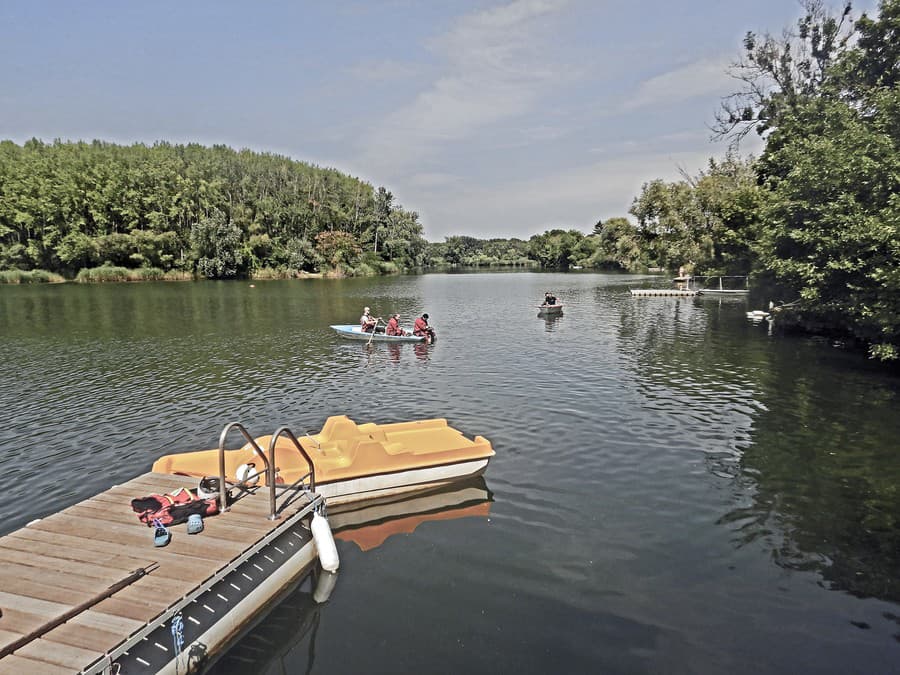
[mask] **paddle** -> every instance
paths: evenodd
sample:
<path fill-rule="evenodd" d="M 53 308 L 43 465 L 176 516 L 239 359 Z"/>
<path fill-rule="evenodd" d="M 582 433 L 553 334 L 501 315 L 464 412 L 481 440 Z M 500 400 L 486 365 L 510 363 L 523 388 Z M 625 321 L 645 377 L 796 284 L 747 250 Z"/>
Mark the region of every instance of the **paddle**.
<path fill-rule="evenodd" d="M 367 345 L 370 344 L 374 336 L 377 331 L 377 327 L 380 321 L 381 323 L 383 318 L 379 317 L 377 319 L 376 317 L 376 322 L 372 329 L 372 333 L 368 341 L 367 340 Z"/>

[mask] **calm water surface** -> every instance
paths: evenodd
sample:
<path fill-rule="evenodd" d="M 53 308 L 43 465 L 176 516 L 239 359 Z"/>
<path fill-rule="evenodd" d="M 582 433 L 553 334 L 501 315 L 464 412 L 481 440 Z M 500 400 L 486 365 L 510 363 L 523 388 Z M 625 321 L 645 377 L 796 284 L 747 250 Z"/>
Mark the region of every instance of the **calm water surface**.
<path fill-rule="evenodd" d="M 651 277 L 580 274 L 487 273 L 342 280 L 77 286 L 0 287 L 0 456 L 5 488 L 0 495 L 0 534 L 144 472 L 161 453 L 213 447 L 224 424 L 238 420 L 259 436 L 286 424 L 297 432 L 318 430 L 330 414 L 347 414 L 360 422 L 442 417 L 468 435 L 485 435 L 498 451 L 483 481 L 489 500 L 467 517 L 436 519 L 394 534 L 373 548 L 340 539 L 341 569 L 329 602 L 315 606 L 306 581 L 215 668 L 220 672 L 407 673 L 900 673 L 900 379 L 822 341 L 785 337 L 746 320 L 745 313 L 769 299 L 632 298 L 628 288 L 658 285 Z M 331 334 L 328 324 L 355 322 L 366 304 L 382 317 L 399 310 L 407 325 L 424 310 L 440 336 L 434 346 L 349 343 Z M 539 318 L 535 306 L 549 287 L 566 303 L 562 317 Z"/>

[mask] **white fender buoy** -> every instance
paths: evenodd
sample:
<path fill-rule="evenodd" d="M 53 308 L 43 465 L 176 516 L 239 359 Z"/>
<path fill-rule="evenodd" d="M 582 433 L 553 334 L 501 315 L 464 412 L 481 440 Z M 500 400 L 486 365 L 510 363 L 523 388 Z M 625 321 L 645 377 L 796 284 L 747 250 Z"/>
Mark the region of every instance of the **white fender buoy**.
<path fill-rule="evenodd" d="M 329 525 L 326 518 L 317 513 L 314 513 L 311 525 L 311 531 L 318 553 L 322 568 L 328 572 L 335 572 L 339 566 L 339 559 L 335 542 Z"/>
<path fill-rule="evenodd" d="M 312 597 L 317 604 L 322 604 L 327 602 L 336 584 L 338 572 L 322 572 L 319 576 Z"/>
<path fill-rule="evenodd" d="M 239 466 L 236 471 L 236 478 L 238 482 L 243 483 L 249 486 L 252 486 L 257 484 L 259 480 L 259 475 L 253 475 L 257 473 L 254 462 L 249 462 Z"/>

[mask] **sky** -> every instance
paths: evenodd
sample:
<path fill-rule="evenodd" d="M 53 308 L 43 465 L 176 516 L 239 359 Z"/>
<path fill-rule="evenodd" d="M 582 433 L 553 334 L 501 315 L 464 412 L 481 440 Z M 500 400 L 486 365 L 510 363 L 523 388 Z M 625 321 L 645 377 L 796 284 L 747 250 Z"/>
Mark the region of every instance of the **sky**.
<path fill-rule="evenodd" d="M 398 205 L 417 212 L 429 242 L 455 235 L 526 238 L 555 227 L 590 232 L 598 221 L 625 216 L 643 184 L 655 179 L 678 180 L 682 171 L 695 174 L 726 151 L 726 143 L 712 141 L 710 128 L 722 98 L 738 89 L 726 68 L 741 56 L 742 38 L 749 31 L 779 35 L 802 14 L 796 0 L 690 0 L 360 0 L 235 2 L 227 0 L 157 0 L 150 2 L 0 0 L 0 139 L 87 140 L 219 144 L 277 154 L 343 172 L 391 190 Z M 875 14 L 876 0 L 856 0 L 853 12 Z M 751 137 L 741 147 L 741 154 L 759 154 L 761 142 Z"/>

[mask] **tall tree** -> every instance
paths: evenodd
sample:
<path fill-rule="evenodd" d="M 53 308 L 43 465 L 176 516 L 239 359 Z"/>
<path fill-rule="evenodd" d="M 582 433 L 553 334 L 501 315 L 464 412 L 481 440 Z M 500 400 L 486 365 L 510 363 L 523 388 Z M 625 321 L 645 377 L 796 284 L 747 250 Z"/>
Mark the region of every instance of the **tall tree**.
<path fill-rule="evenodd" d="M 749 32 L 744 36 L 744 56 L 731 66 L 730 74 L 741 83 L 741 89 L 723 100 L 713 128 L 718 138 L 730 138 L 735 144 L 753 129 L 761 135 L 779 126 L 784 115 L 790 114 L 807 99 L 821 94 L 830 74 L 832 65 L 846 50 L 853 32 L 850 1 L 846 3 L 839 15 L 832 14 L 825 6 L 822 0 L 803 0 L 804 13 L 793 29 L 787 29 L 779 36 Z"/>

